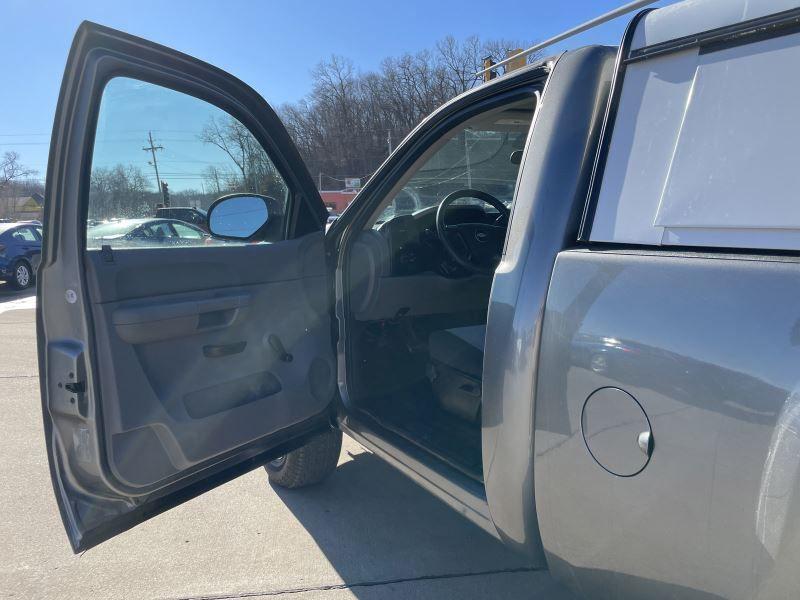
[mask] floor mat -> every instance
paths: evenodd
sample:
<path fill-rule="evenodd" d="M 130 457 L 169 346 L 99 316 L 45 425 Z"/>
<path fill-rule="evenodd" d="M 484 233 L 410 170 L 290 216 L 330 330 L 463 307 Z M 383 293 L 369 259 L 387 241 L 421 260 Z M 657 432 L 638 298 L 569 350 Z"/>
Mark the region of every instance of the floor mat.
<path fill-rule="evenodd" d="M 481 431 L 479 422 L 469 422 L 441 409 L 428 380 L 422 380 L 400 391 L 371 399 L 365 410 L 384 426 L 435 455 L 469 476 L 479 481 L 483 481 L 481 449 Z"/>

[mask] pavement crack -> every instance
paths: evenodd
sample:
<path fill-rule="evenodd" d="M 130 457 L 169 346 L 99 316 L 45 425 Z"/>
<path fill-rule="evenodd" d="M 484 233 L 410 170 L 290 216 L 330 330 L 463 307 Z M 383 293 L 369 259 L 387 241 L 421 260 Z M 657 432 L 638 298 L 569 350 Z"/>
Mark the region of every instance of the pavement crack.
<path fill-rule="evenodd" d="M 218 594 L 183 596 L 171 600 L 230 600 L 287 595 L 321 591 L 330 591 L 366 587 L 371 587 L 403 583 L 475 577 L 502 574 L 526 573 L 544 571 L 546 567 L 519 567 L 514 568 L 467 572 L 423 575 L 415 577 L 410 577 L 336 584 L 291 588 L 276 590 L 253 592 L 242 592 L 230 594 Z"/>
<path fill-rule="evenodd" d="M 37 374 L 26 375 L 28 374 L 24 375 L 0 375 L 0 379 L 22 379 L 37 378 L 40 376 Z"/>

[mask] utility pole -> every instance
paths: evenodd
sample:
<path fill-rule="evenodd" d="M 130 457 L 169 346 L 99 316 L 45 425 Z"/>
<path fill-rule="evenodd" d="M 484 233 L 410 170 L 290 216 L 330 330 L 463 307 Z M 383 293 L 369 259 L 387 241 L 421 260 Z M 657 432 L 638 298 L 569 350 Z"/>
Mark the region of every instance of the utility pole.
<path fill-rule="evenodd" d="M 148 131 L 149 146 L 142 148 L 143 151 L 150 152 L 152 156 L 152 160 L 151 164 L 154 166 L 156 177 L 158 192 L 159 196 L 162 197 L 163 202 L 163 191 L 159 174 L 157 165 L 157 161 L 155 151 L 165 149 L 160 145 L 155 147 L 152 137 L 152 132 Z"/>
<path fill-rule="evenodd" d="M 318 190 L 320 191 L 323 189 L 322 184 L 322 179 L 323 175 L 322 172 L 319 172 L 318 175 Z"/>
<path fill-rule="evenodd" d="M 387 129 L 387 139 L 389 154 L 391 154 L 393 150 L 392 144 L 392 140 L 391 129 Z"/>

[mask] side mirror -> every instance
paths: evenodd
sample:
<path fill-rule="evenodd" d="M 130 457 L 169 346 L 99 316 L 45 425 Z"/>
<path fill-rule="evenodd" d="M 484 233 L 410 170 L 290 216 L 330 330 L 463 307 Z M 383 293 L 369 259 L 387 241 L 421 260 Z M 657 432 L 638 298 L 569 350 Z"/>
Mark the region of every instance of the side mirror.
<path fill-rule="evenodd" d="M 249 240 L 267 224 L 269 217 L 268 206 L 274 202 L 271 198 L 261 195 L 245 193 L 238 193 L 221 197 L 214 202 L 209 209 L 207 215 L 208 229 L 212 236 L 223 239 L 238 240 Z"/>

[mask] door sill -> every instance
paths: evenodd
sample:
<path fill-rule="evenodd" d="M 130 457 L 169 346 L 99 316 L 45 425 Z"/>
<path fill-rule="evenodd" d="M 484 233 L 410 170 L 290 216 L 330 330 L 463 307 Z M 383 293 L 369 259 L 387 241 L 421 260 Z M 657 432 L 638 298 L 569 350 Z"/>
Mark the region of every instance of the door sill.
<path fill-rule="evenodd" d="M 361 413 L 358 418 L 348 415 L 341 419 L 339 425 L 343 431 L 366 448 L 383 459 L 460 513 L 469 520 L 496 538 L 500 538 L 490 516 L 484 485 L 457 469 L 433 456 L 425 450 L 401 436 L 387 429 L 366 414 Z"/>

